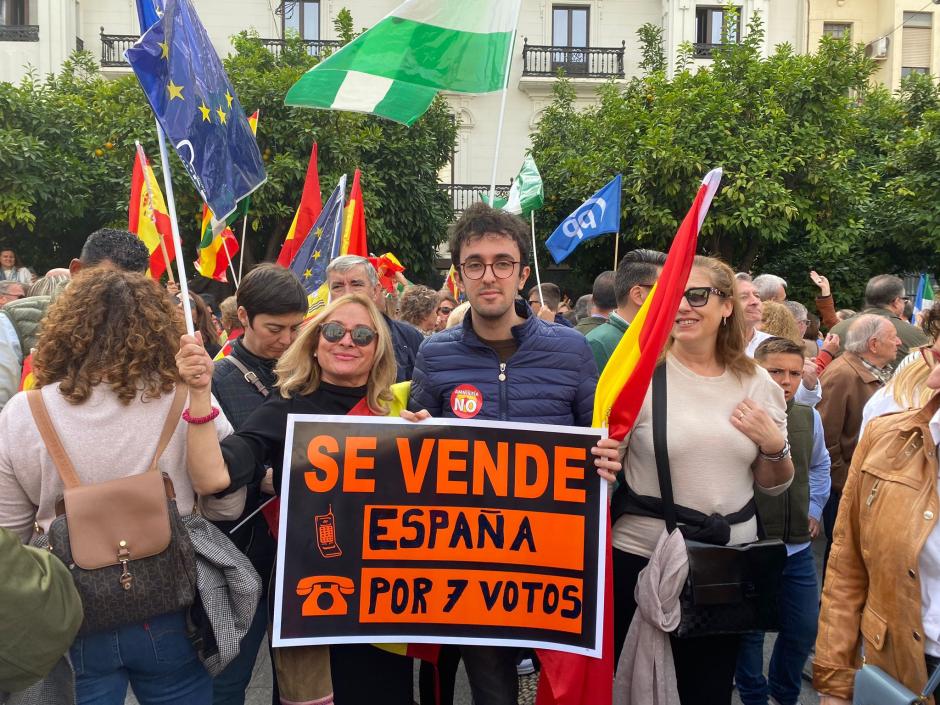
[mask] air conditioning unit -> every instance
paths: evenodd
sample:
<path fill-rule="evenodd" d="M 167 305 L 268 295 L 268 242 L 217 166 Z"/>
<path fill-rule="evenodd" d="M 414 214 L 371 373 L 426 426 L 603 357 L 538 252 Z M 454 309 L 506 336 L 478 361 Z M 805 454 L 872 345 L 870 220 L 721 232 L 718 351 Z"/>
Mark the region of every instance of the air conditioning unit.
<path fill-rule="evenodd" d="M 873 41 L 866 45 L 865 49 L 865 53 L 867 57 L 877 60 L 883 60 L 887 58 L 889 43 L 889 36 L 884 36 Z"/>

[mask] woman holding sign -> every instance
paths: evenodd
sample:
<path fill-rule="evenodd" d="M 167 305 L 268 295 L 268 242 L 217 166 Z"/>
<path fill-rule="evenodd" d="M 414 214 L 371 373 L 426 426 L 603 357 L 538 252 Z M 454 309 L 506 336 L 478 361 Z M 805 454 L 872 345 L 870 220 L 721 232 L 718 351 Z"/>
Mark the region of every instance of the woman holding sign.
<path fill-rule="evenodd" d="M 219 413 L 211 404 L 212 360 L 196 338 L 183 336 L 177 360 L 180 375 L 191 386 L 190 416 L 195 418 L 189 427 L 189 457 L 193 473 L 215 492 L 232 491 L 262 477 L 267 467 L 274 468 L 275 487 L 279 492 L 288 414 L 386 415 L 392 400 L 391 385 L 395 382 L 397 369 L 390 333 L 375 305 L 362 295 L 351 294 L 335 300 L 307 325 L 276 366 L 279 394 L 272 395 L 252 413 L 239 431 L 220 444 L 210 428 L 197 423 Z M 319 701 L 333 693 L 337 705 L 368 703 L 413 704 L 413 660 L 366 644 L 345 644 L 322 647 L 311 646 L 274 649 L 274 658 L 282 702 L 305 703 Z"/>
<path fill-rule="evenodd" d="M 693 510 L 708 517 L 702 526 L 693 525 L 701 541 L 719 544 L 740 544 L 757 540 L 757 526 L 753 501 L 753 488 L 772 495 L 784 492 L 793 477 L 786 431 L 786 409 L 783 392 L 766 372 L 745 354 L 743 311 L 734 294 L 734 273 L 723 261 L 696 256 L 662 361 L 666 371 L 666 443 L 676 511 Z M 637 504 L 662 504 L 653 439 L 653 392 L 650 388 L 626 444 L 623 485 L 612 499 L 615 645 L 619 654 L 636 609 L 634 593 L 640 571 L 646 566 L 664 529 L 662 514 L 637 508 Z M 740 636 L 734 634 L 671 639 L 681 703 L 730 703 Z M 623 502 L 629 488 L 639 502 Z M 706 530 L 718 533 L 718 537 L 704 535 Z"/>

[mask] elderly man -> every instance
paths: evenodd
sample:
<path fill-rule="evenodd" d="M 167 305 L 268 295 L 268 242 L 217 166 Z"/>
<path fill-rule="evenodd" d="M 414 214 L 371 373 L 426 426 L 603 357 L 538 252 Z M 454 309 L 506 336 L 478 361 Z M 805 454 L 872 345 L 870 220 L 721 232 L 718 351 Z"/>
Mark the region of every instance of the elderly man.
<path fill-rule="evenodd" d="M 781 277 L 771 274 L 761 274 L 753 279 L 753 284 L 759 297 L 764 301 L 770 301 L 781 302 L 785 301 L 787 296 L 786 292 L 787 282 Z"/>
<path fill-rule="evenodd" d="M 0 306 L 3 306 L 4 304 L 24 298 L 26 294 L 23 284 L 14 280 L 12 281 L 0 281 Z"/>
<path fill-rule="evenodd" d="M 845 339 L 845 352 L 826 367 L 823 376 L 827 392 L 817 408 L 822 418 L 827 447 L 831 458 L 832 490 L 823 514 L 827 538 L 826 559 L 832 542 L 832 533 L 841 496 L 861 428 L 863 409 L 869 398 L 890 379 L 891 369 L 901 342 L 890 319 L 876 314 L 863 314 L 850 319 Z"/>
<path fill-rule="evenodd" d="M 903 281 L 896 276 L 883 274 L 871 278 L 866 286 L 864 297 L 864 308 L 859 315 L 872 314 L 882 317 L 891 323 L 900 342 L 895 359 L 889 363 L 894 368 L 912 349 L 926 345 L 930 342 L 925 333 L 919 328 L 904 320 L 903 316 L 906 299 Z M 842 341 L 846 340 L 846 331 L 855 317 L 846 320 L 832 327 L 830 332 L 839 335 Z M 841 349 L 846 349 L 844 344 Z"/>
<path fill-rule="evenodd" d="M 345 255 L 333 259 L 327 267 L 327 281 L 330 298 L 335 299 L 347 294 L 358 293 L 372 299 L 379 308 L 391 333 L 398 370 L 396 381 L 400 382 L 411 379 L 418 348 L 424 339 L 423 335 L 411 325 L 392 319 L 385 314 L 385 295 L 374 266 L 365 258 L 353 255 Z"/>

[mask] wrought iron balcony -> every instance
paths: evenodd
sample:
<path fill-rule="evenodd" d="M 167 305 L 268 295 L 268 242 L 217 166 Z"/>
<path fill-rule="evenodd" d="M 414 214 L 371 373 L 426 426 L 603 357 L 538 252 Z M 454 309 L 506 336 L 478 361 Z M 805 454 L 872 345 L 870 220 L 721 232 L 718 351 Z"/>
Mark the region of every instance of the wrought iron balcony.
<path fill-rule="evenodd" d="M 302 40 L 309 55 L 319 57 L 328 55 L 340 47 L 343 43 L 338 40 L 311 40 Z M 287 44 L 287 40 L 283 39 L 263 39 L 261 41 L 264 47 L 276 56 L 279 56 L 283 48 Z"/>
<path fill-rule="evenodd" d="M 583 47 L 528 45 L 526 38 L 523 49 L 523 76 L 554 77 L 562 69 L 566 76 L 574 78 L 625 78 L 624 65 L 625 41 L 619 47 Z"/>
<path fill-rule="evenodd" d="M 39 42 L 39 25 L 0 25 L 0 42 Z"/>
<path fill-rule="evenodd" d="M 101 44 L 101 60 L 100 62 L 102 67 L 129 67 L 124 57 L 124 52 L 139 40 L 139 35 L 128 35 L 106 34 L 101 26 L 100 38 Z"/>
<path fill-rule="evenodd" d="M 458 215 L 473 203 L 481 201 L 481 193 L 488 193 L 490 184 L 438 184 L 439 188 L 449 194 L 455 215 Z M 508 196 L 510 186 L 506 185 L 497 185 L 495 191 L 496 198 L 504 198 Z"/>
<path fill-rule="evenodd" d="M 693 43 L 693 56 L 697 59 L 711 59 L 714 51 L 724 46 L 728 46 L 728 44 L 714 43 Z"/>

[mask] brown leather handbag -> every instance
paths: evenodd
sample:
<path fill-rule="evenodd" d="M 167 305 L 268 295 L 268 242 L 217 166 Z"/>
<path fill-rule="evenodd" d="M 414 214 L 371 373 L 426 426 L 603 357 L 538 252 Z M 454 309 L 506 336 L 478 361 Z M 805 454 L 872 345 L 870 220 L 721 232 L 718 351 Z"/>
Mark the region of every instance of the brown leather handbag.
<path fill-rule="evenodd" d="M 56 516 L 47 532 L 34 539 L 34 545 L 44 545 L 70 569 L 83 603 L 85 618 L 78 635 L 89 634 L 143 621 L 154 616 L 187 609 L 194 602 L 196 586 L 195 553 L 187 531 L 178 512 L 171 478 L 157 471 L 157 463 L 176 429 L 188 390 L 180 384 L 177 389 L 148 471 L 93 485 L 82 485 L 53 425 L 39 389 L 27 393 L 29 406 L 42 438 L 64 485 L 64 495 L 56 505 Z"/>

